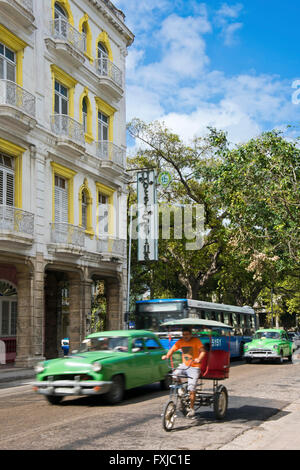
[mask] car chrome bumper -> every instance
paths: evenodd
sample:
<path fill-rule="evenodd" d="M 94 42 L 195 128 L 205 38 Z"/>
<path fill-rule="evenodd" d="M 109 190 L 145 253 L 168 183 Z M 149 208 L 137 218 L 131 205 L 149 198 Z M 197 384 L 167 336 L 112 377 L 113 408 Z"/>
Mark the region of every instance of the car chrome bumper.
<path fill-rule="evenodd" d="M 111 386 L 112 382 L 96 381 L 91 381 L 57 380 L 58 381 L 52 380 L 54 381 L 40 381 L 32 382 L 31 384 L 35 392 L 47 395 L 58 395 L 62 396 L 73 395 L 99 395 L 104 394 L 108 392 Z"/>
<path fill-rule="evenodd" d="M 271 351 L 250 351 L 252 350 L 245 352 L 243 356 L 245 358 L 253 358 L 253 359 L 257 358 L 261 358 L 268 359 L 268 358 L 273 359 L 278 359 L 282 356 L 278 355 L 274 350 L 274 352 L 270 350 Z"/>

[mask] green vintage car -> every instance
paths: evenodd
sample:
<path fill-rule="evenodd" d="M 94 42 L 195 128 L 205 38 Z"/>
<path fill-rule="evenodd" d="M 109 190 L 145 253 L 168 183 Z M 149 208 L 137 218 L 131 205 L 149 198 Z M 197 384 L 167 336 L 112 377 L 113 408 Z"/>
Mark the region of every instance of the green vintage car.
<path fill-rule="evenodd" d="M 256 331 L 253 337 L 253 340 L 244 345 L 244 358 L 249 364 L 253 359 L 270 360 L 275 360 L 281 364 L 286 356 L 290 362 L 292 360 L 293 348 L 293 343 L 289 339 L 286 331 L 282 329 L 273 328 L 271 329 L 261 329 Z"/>
<path fill-rule="evenodd" d="M 83 341 L 78 351 L 74 351 L 67 357 L 49 360 L 40 363 L 36 366 L 37 378 L 32 384 L 35 391 L 44 395 L 50 404 L 59 404 L 64 396 L 101 395 L 112 405 L 121 401 L 126 390 L 160 381 L 162 389 L 167 389 L 170 381 L 168 361 L 160 359 L 166 352 L 156 335 L 152 332 L 141 330 L 121 330 L 119 331 L 108 331 L 91 334 Z"/>

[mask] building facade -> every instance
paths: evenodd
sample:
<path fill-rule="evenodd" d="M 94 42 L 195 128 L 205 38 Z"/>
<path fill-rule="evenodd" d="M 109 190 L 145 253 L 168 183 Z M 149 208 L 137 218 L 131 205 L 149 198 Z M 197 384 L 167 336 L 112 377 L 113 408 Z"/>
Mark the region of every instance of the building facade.
<path fill-rule="evenodd" d="M 41 359 L 57 357 L 60 353 L 61 339 L 68 335 L 71 349 L 76 349 L 87 332 L 91 310 L 91 292 L 96 281 L 104 282 L 107 310 L 107 329 L 122 329 L 126 292 L 127 183 L 126 166 L 125 59 L 134 36 L 125 25 L 123 13 L 107 0 L 0 0 L 0 340 L 6 344 L 6 361 L 14 361 L 19 366 L 31 366 Z"/>

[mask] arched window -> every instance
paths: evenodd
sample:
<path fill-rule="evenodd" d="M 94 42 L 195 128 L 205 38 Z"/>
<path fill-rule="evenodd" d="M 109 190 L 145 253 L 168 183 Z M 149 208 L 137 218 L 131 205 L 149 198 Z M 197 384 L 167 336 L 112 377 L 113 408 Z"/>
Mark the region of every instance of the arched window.
<path fill-rule="evenodd" d="M 88 197 L 85 190 L 83 190 L 82 193 L 82 202 L 81 206 L 82 216 L 82 222 L 81 224 L 83 228 L 87 229 L 87 217 L 88 201 Z"/>
<path fill-rule="evenodd" d="M 82 101 L 82 122 L 85 135 L 88 131 L 88 108 L 87 97 L 85 96 Z"/>
<path fill-rule="evenodd" d="M 54 26 L 56 34 L 60 36 L 67 37 L 67 31 L 68 17 L 64 9 L 56 2 L 54 6 Z"/>
<path fill-rule="evenodd" d="M 92 113 L 92 109 L 90 101 L 88 95 L 88 89 L 86 86 L 80 98 L 80 122 L 82 123 L 84 131 L 85 139 L 86 142 L 90 143 L 94 140 L 92 127 L 93 127 Z"/>
<path fill-rule="evenodd" d="M 101 75 L 107 75 L 108 73 L 109 61 L 109 57 L 108 52 L 105 46 L 100 42 L 98 42 L 97 54 L 98 56 L 98 69 Z"/>
<path fill-rule="evenodd" d="M 92 225 L 92 196 L 89 188 L 87 179 L 85 177 L 83 185 L 80 187 L 79 196 L 79 225 L 85 229 L 85 233 L 92 238 L 94 235 L 94 231 Z"/>

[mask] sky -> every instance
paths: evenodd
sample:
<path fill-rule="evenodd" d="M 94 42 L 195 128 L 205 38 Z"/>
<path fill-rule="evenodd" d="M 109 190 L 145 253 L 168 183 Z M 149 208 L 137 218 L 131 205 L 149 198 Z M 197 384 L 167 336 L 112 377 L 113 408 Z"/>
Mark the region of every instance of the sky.
<path fill-rule="evenodd" d="M 126 78 L 127 122 L 136 117 L 148 122 L 158 120 L 164 122 L 166 126 L 187 142 L 195 137 L 206 134 L 208 125 L 226 131 L 230 142 L 237 144 L 244 142 L 266 130 L 277 129 L 285 130 L 287 125 L 296 126 L 289 128 L 287 136 L 300 136 L 300 89 L 299 32 L 300 2 L 296 0 L 265 0 L 223 1 L 175 0 L 116 0 L 112 2 L 126 14 L 125 23 L 135 35 L 134 44 L 128 48 Z"/>

